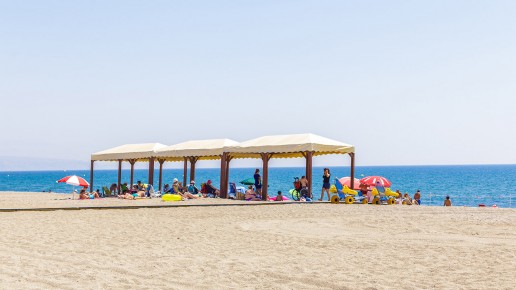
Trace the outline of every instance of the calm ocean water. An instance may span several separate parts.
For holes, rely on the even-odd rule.
[[[516,208],[516,165],[480,165],[476,166],[390,166],[356,167],[356,177],[359,178],[370,175],[379,175],[388,178],[392,183],[392,190],[399,189],[403,192],[407,192],[412,196],[418,188],[422,191],[422,205],[441,205],[446,195],[450,196],[454,205],[477,206],[482,203],[488,206],[495,204],[499,207],[511,207]],[[77,174],[89,181],[89,171],[65,171],[0,172],[0,191],[50,191],[64,193],[70,193],[72,187],[65,184],[57,184],[56,180],[67,175]],[[292,188],[293,177],[304,175],[304,168],[269,168],[269,192],[276,193],[279,189],[285,193]],[[94,178],[94,187],[108,186],[117,181],[117,170],[96,170]],[[198,184],[211,178],[218,188],[220,169],[204,169],[198,168],[196,172],[196,180]],[[232,168],[230,172],[230,182],[237,182],[252,177],[254,173],[254,168]],[[322,168],[316,167],[313,171],[314,180],[313,191],[316,198],[320,197],[320,189],[322,185]],[[182,169],[165,169],[163,175],[164,183],[171,183],[172,178],[178,178],[181,182],[183,175]],[[349,176],[349,167],[331,167],[332,178],[337,177]],[[140,180],[147,182],[147,170],[135,170],[135,181]],[[130,174],[129,170],[124,170],[122,174],[122,182],[129,182]],[[158,183],[158,170],[155,172],[155,182],[156,188]]]

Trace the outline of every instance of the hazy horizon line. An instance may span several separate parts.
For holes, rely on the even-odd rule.
[[[516,164],[430,164],[426,165],[358,165],[354,168],[371,167],[443,167],[466,166],[516,166]],[[60,170],[52,169],[36,169],[34,170],[0,170],[1,173],[8,172],[42,172],[49,171],[47,172],[76,171],[88,171],[91,169],[64,169]],[[304,166],[269,166],[269,168],[304,168]],[[322,168],[326,167],[335,168],[348,168],[351,166],[313,166],[313,168]],[[196,166],[196,169],[220,169],[220,167],[204,167]],[[250,167],[246,167],[236,166],[229,168],[248,169],[252,169],[257,168],[256,166]],[[93,171],[115,171],[119,169],[104,169],[96,169]],[[184,170],[181,168],[163,168],[163,170]],[[139,171],[143,170],[146,171],[149,169],[143,168],[135,168],[134,171]],[[126,171],[130,170],[129,168],[125,168],[121,171]],[[156,167],[155,170],[159,170]],[[190,167],[187,168],[190,170]]]

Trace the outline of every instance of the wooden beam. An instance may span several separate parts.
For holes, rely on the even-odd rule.
[[[93,192],[94,178],[94,160],[91,160],[90,169],[90,193]]]
[[[232,158],[229,154],[226,153],[226,167],[225,178],[226,192],[229,193],[229,165]]]
[[[118,194],[120,194],[121,188],[121,178],[122,164],[122,160],[118,160],[118,177],[117,188]]]
[[[350,181],[351,189],[354,189],[354,185],[355,171],[355,153],[349,153],[349,154],[351,158],[351,169],[350,176],[351,180]]]
[[[266,200],[268,195],[268,163],[270,159],[272,156],[272,154],[265,153],[261,153],[262,160],[263,164],[262,171],[263,174],[262,179],[262,200]]]
[[[153,185],[154,179],[154,165],[155,159],[154,157],[150,157],[149,160],[149,165],[148,180],[148,184]]]
[[[136,161],[135,159],[131,159],[130,161],[129,159],[130,166],[131,164],[130,175],[130,185],[129,189],[132,189],[134,182],[134,165]]]
[[[308,182],[308,186],[309,196],[311,196],[313,199],[312,193],[313,175],[312,177],[313,165],[313,151],[308,151],[303,155],[305,155],[306,161],[306,166],[305,170],[306,176]]]
[[[190,157],[190,159],[189,157],[191,165],[190,172],[190,180],[194,180],[195,182],[195,166],[198,158],[194,157]]]
[[[165,161],[165,159],[158,159],[159,165],[159,182],[158,189],[161,193],[162,187],[162,183],[163,169],[163,165]]]
[[[187,172],[188,158],[186,157],[184,157],[184,162],[183,179],[183,186],[186,186],[187,184]]]
[[[227,196],[227,190],[225,189],[226,171],[226,153],[224,153],[220,156],[221,160],[221,164],[220,179],[220,197],[222,198],[226,198]]]

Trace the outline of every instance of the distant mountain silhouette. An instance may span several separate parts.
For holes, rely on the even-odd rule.
[[[30,171],[53,170],[89,170],[90,166],[90,162],[88,161],[68,160],[47,158],[23,157],[0,156],[0,171]]]

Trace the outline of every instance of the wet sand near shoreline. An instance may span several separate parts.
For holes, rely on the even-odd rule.
[[[260,288],[283,289],[404,289],[426,288],[471,289],[514,289],[516,268],[516,210],[499,208],[433,207],[318,204],[286,204],[275,206],[233,206],[148,208],[121,210],[107,210],[0,212],[0,288],[119,289],[181,289]],[[56,207],[70,204],[74,206],[100,202],[130,204],[145,202],[160,204],[160,199],[136,201],[110,199],[85,201],[55,199],[68,196],[44,193],[0,193],[0,208],[33,207]],[[182,203],[210,202],[217,204],[229,201],[214,199],[199,201],[187,201]]]

